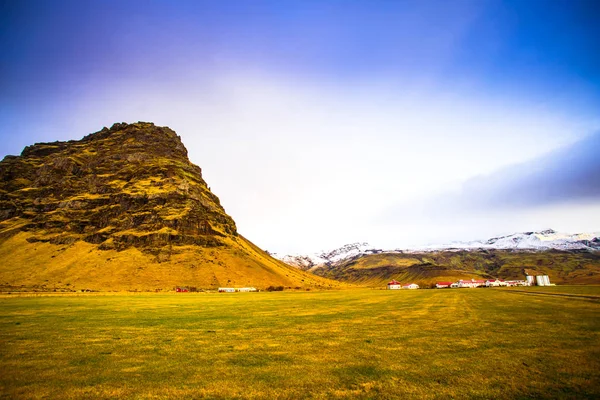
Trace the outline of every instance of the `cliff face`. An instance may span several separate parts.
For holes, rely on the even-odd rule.
[[[202,178],[201,169],[188,160],[186,149],[174,130],[149,123],[139,122],[133,124],[119,123],[87,136],[78,141],[39,143],[25,148],[20,156],[7,156],[0,164],[0,256],[7,268],[0,270],[0,285],[41,287],[50,269],[65,264],[60,279],[52,273],[55,288],[87,268],[96,268],[117,259],[122,266],[117,272],[127,284],[112,283],[110,288],[148,288],[146,280],[133,278],[128,264],[144,269],[148,264],[174,263],[170,276],[181,268],[179,281],[176,276],[153,279],[153,285],[162,288],[174,284],[208,287],[235,283],[256,285],[269,284],[297,285],[296,279],[287,279],[283,271],[272,271],[271,263],[287,269],[282,263],[272,259],[238,235],[235,223]],[[262,268],[265,276],[253,280],[252,263]],[[95,285],[94,280],[84,279],[86,285],[106,289],[106,285]],[[310,284],[315,279],[298,278]],[[245,264],[245,273],[237,267]],[[185,267],[198,270],[190,273]],[[31,253],[20,254],[28,248]]]
[[[157,255],[164,246],[190,244],[218,246],[223,235],[237,235],[234,221],[225,212],[202,178],[200,168],[189,162],[186,149],[174,131],[148,123],[132,124],[117,124],[85,137],[80,141],[41,143],[26,147],[20,157],[6,157],[0,165],[0,220],[21,219],[24,225],[21,229],[35,233],[29,240],[63,244],[69,244],[80,240],[100,245],[101,249],[123,249],[134,246]]]

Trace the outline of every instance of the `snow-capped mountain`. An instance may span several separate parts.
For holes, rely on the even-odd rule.
[[[420,248],[411,249],[408,251],[430,251],[450,249],[458,249],[471,250],[480,249],[547,250],[553,249],[560,250],[600,250],[600,232],[592,233],[569,234],[559,233],[550,229],[538,232],[531,232],[517,233],[510,235],[497,237],[482,241],[455,242],[444,245],[439,245],[427,246]]]
[[[349,244],[328,252],[324,251],[309,255],[280,255],[273,252],[272,256],[281,260],[288,264],[304,270],[310,270],[325,266],[333,266],[345,261],[369,254],[386,253],[417,253],[447,250],[456,251],[462,250],[473,251],[488,249],[497,249],[534,251],[555,250],[571,251],[575,250],[600,251],[600,232],[592,233],[569,234],[561,233],[550,229],[538,232],[526,232],[497,237],[481,241],[453,242],[448,244],[424,246],[399,250],[387,250],[377,249],[366,243],[357,243]]]
[[[310,270],[325,265],[333,265],[349,259],[363,255],[383,252],[383,250],[374,248],[367,243],[352,243],[330,251],[323,251],[309,255],[280,255],[276,253],[271,253],[272,257],[279,259],[288,264],[304,270]]]

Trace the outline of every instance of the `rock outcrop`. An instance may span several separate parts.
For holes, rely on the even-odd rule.
[[[7,156],[0,165],[0,221],[18,217],[26,222],[22,229],[36,233],[28,241],[45,241],[56,244],[68,244],[80,240],[100,245],[101,249],[124,249],[133,245],[146,252],[157,253],[164,246],[188,244],[219,246],[222,235],[237,235],[235,223],[224,211],[215,195],[211,193],[202,177],[200,168],[189,162],[186,149],[174,131],[148,123],[126,124],[122,123],[86,136],[79,141],[40,143],[25,148],[20,157]]]

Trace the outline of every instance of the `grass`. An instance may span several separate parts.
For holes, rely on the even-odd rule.
[[[340,291],[227,294],[144,294],[136,295],[37,297],[6,297],[0,299],[0,391],[4,398],[283,398],[598,398],[600,391],[600,301],[524,294],[499,289],[395,291],[357,289]],[[585,293],[600,294],[600,286]]]

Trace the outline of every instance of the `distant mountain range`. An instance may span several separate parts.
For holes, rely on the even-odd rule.
[[[454,242],[447,245],[437,246],[427,246],[416,250],[421,251],[425,250],[462,249],[468,250],[475,249],[495,249],[518,250],[548,250],[552,249],[557,250],[587,250],[591,251],[600,250],[600,232],[571,234],[559,233],[550,229],[538,232],[526,232],[492,238],[485,241]]]
[[[320,276],[345,282],[374,287],[384,287],[386,282],[393,279],[406,283],[416,283],[423,287],[432,287],[436,281],[452,281],[460,279],[481,278],[523,279],[527,274],[534,275],[539,274],[550,275],[551,282],[562,284],[600,284],[600,239],[598,234],[562,234],[549,229],[541,232],[528,232],[493,238],[483,241],[457,242],[445,245],[408,249],[382,250],[364,243],[349,244],[333,251],[322,252],[311,255],[272,255],[288,264]]]
[[[496,237],[485,240],[480,240],[461,242],[452,242],[448,244],[423,246],[404,249],[390,249],[386,250],[374,247],[365,242],[348,244],[333,250],[304,255],[282,255],[275,253],[270,254],[288,264],[304,270],[312,270],[324,266],[335,266],[349,260],[368,255],[386,253],[409,254],[448,251],[506,250],[541,251],[551,250],[572,251],[600,251],[600,232],[571,234],[559,233],[550,228],[539,232],[526,232]]]

